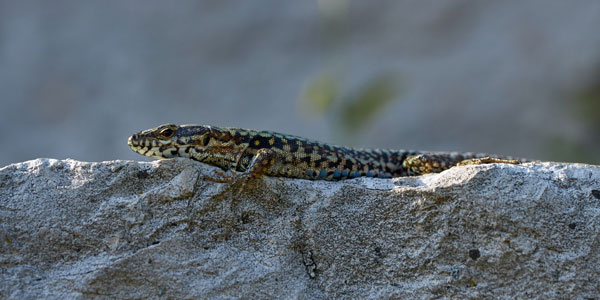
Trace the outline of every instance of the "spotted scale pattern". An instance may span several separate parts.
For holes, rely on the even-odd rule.
[[[156,128],[142,131],[131,136],[128,141],[130,148],[137,153],[147,156],[162,159],[176,157],[186,157],[222,168],[251,173],[254,177],[262,175],[309,179],[314,180],[341,180],[364,176],[386,178],[423,174],[442,171],[456,165],[466,159],[489,157],[485,154],[445,152],[427,152],[400,150],[360,149],[332,145],[291,135],[287,135],[274,132],[232,128],[222,128],[205,125],[180,125],[166,124]]]

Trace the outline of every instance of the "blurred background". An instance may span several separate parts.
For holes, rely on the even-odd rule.
[[[272,130],[350,146],[429,150],[486,152],[547,160],[600,164],[600,1],[465,1],[376,1],[324,0],[283,2],[275,0],[180,1],[81,1],[77,0],[37,1],[0,1],[0,166],[40,157],[94,161],[121,159],[145,160],[127,147],[126,139],[132,133],[165,123],[198,124]]]

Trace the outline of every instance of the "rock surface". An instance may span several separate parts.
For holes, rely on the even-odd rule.
[[[38,159],[3,167],[0,172],[0,299],[64,298],[135,299],[389,299],[416,298],[595,298],[600,292],[600,194],[600,167],[574,164],[538,163],[519,165],[488,165],[457,167],[440,174],[388,180],[364,178],[335,182],[266,178],[250,183],[238,196],[228,185],[204,180],[203,176],[215,174],[212,167],[184,159],[149,162],[117,161],[90,163],[71,160]]]

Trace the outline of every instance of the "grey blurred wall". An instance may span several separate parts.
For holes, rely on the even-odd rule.
[[[68,158],[91,161],[119,159],[144,159],[127,149],[126,138],[133,132],[166,123],[192,123],[274,130],[352,146],[489,152],[544,159],[600,163],[600,95],[600,1],[348,1],[338,0],[304,1],[41,1],[0,1],[0,166],[37,157]],[[377,86],[379,78],[394,78]],[[392,89],[382,97],[381,89]]]

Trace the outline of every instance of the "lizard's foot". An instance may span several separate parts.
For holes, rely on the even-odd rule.
[[[224,179],[207,178],[205,177],[206,180],[212,181],[220,183],[226,183],[228,184],[226,188],[212,197],[212,198],[217,199],[230,193],[235,197],[240,195],[244,189],[254,178],[252,174],[246,173],[237,174],[239,173],[233,173],[236,175],[230,176],[227,175]]]
[[[520,164],[520,161],[516,160],[499,159],[491,157],[485,157],[481,158],[476,158],[463,160],[456,165],[458,166],[471,165],[475,165],[493,163],[515,164]]]
[[[249,175],[245,173],[239,174],[233,170],[229,170],[232,175],[229,175],[224,172],[220,170],[215,170],[215,173],[221,177],[217,178],[209,176],[204,176],[202,180],[210,181],[218,183],[227,183],[228,185],[225,189],[219,192],[211,197],[212,201],[216,201],[218,202],[223,199],[233,190],[235,191],[233,195],[235,196],[239,196],[244,187],[248,183],[249,179]]]
[[[247,173],[243,173],[236,176],[230,185],[225,191],[233,191],[233,195],[238,196],[241,194],[244,189],[254,178],[251,174]]]

